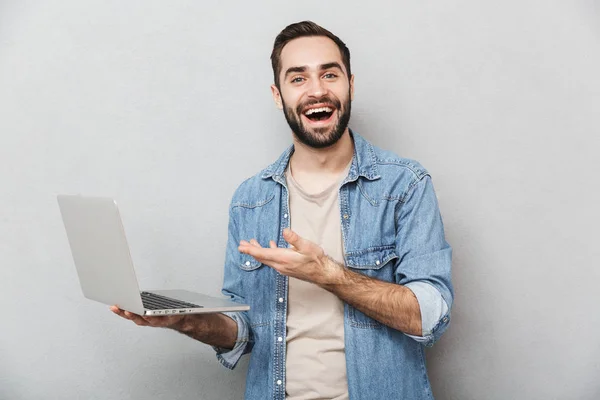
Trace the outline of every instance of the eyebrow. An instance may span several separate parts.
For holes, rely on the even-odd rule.
[[[321,71],[330,69],[335,68],[339,69],[343,74],[343,70],[344,71],[341,66],[338,62],[331,62],[323,64],[322,63],[319,67],[320,72]],[[288,75],[292,73],[301,73],[305,72],[309,68],[306,66],[294,66],[296,67],[291,67],[286,70],[285,74],[284,79],[287,78]]]
[[[320,70],[326,70],[336,68],[343,72],[344,71],[340,64],[337,62],[332,62],[324,64],[323,63],[320,67]]]

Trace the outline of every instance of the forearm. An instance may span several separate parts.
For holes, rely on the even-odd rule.
[[[320,286],[331,292],[345,302],[372,318],[390,327],[408,334],[418,336],[422,336],[422,329],[420,309],[417,299],[411,290],[401,285],[382,281],[353,272],[343,266],[336,263],[338,272],[330,282]],[[335,263],[335,261],[328,259],[328,263]]]
[[[233,349],[237,338],[237,325],[235,321],[226,315],[218,313],[212,314],[191,314],[187,315],[176,325],[171,328],[194,339],[209,345],[226,349]]]

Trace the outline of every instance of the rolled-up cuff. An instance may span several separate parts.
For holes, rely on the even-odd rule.
[[[421,316],[422,328],[422,336],[406,335],[427,346],[432,345],[435,340],[434,332],[441,322],[447,322],[442,320],[448,312],[448,307],[441,294],[434,286],[428,283],[420,281],[414,281],[404,285],[413,292],[419,304]]]
[[[233,319],[237,324],[238,329],[237,334],[237,338],[233,349],[228,349],[212,346],[216,353],[218,361],[224,366],[229,369],[234,369],[243,354],[247,352],[246,350],[249,344],[250,334],[247,324],[240,312],[223,312],[223,314]]]

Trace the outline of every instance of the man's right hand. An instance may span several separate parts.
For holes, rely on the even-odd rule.
[[[117,306],[111,306],[110,310],[121,317],[132,321],[139,326],[149,326],[154,327],[169,328],[178,330],[182,323],[185,316],[183,315],[150,316],[143,316],[127,311],[121,309]]]
[[[201,342],[214,346],[227,349],[232,349],[237,339],[237,323],[231,318],[221,313],[199,314],[155,316],[143,316],[127,311],[121,309],[117,306],[111,306],[110,310],[114,313],[125,319],[129,320],[140,326],[145,326],[167,328],[175,330]]]

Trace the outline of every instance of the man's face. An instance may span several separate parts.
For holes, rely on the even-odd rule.
[[[292,40],[283,49],[281,55],[280,87],[272,86],[272,91],[276,104],[283,109],[288,124],[299,141],[312,148],[324,148],[335,144],[342,136],[349,122],[353,95],[353,76],[348,78],[338,46],[330,39],[325,37],[305,37]]]

